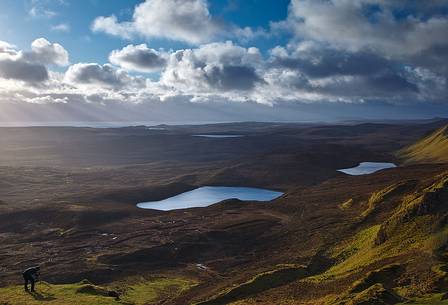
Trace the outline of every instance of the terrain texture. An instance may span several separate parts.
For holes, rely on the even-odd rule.
[[[399,304],[448,304],[448,199],[447,120],[385,124],[353,124],[341,125],[242,123],[194,126],[159,126],[156,130],[142,126],[110,129],[49,127],[0,128],[0,305],[45,304],[208,304],[320,304],[324,305]],[[270,202],[244,202],[232,199],[208,207],[165,212],[135,208],[137,202],[163,199],[205,185],[264,187],[285,192],[283,196]],[[401,166],[367,175],[349,176],[336,170],[351,167],[365,161],[393,162]],[[21,270],[36,263],[42,266],[42,279],[35,294],[24,293],[21,284]],[[245,136],[236,138],[202,138],[195,134],[236,134]]]

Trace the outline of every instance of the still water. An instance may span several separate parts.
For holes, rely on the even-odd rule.
[[[209,186],[205,186],[186,192],[180,194],[163,200],[157,201],[138,203],[136,207],[147,209],[163,210],[164,211],[189,208],[198,207],[205,207],[224,200],[236,198],[236,199],[248,201],[269,201],[279,197],[284,193],[265,189],[244,187],[229,187]]]
[[[361,175],[370,174],[378,171],[384,169],[397,167],[394,163],[374,162],[363,162],[358,165],[358,166],[351,168],[343,169],[339,169],[338,171],[351,175]]]
[[[215,138],[235,138],[244,137],[244,135],[225,134],[224,134],[197,134],[192,136],[198,137]]]

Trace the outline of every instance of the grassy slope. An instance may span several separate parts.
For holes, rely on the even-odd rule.
[[[331,267],[321,272],[278,288],[274,286],[267,287],[257,295],[251,296],[242,292],[247,287],[247,283],[234,287],[233,290],[238,290],[242,298],[238,300],[233,299],[234,304],[269,304],[275,301],[284,304],[360,305],[377,304],[427,304],[448,305],[448,244],[448,208],[446,204],[448,197],[448,173],[433,179],[432,183],[404,193],[398,191],[394,200],[400,200],[395,209],[387,213],[386,219],[378,223],[364,223],[364,228],[350,238],[329,249],[327,255],[335,262]],[[314,296],[307,300],[298,300],[291,292],[297,289],[299,296],[304,294],[306,289],[318,291],[329,287],[337,287],[333,293],[322,293],[321,297]],[[398,187],[395,185],[372,194],[377,204],[382,200],[393,200],[387,196]],[[221,296],[217,295],[214,302],[204,304],[220,304]],[[364,220],[366,214],[361,211],[359,218]]]
[[[380,224],[369,227],[356,235],[351,241],[339,248],[334,249],[334,258],[338,263],[323,273],[314,277],[315,281],[324,281],[337,279],[360,271],[377,262],[395,261],[395,264],[387,265],[372,271],[366,274],[352,284],[351,288],[344,294],[339,295],[333,302],[337,304],[395,304],[400,301],[406,300],[411,304],[448,304],[448,300],[442,300],[443,294],[435,292],[446,291],[448,278],[446,270],[447,264],[445,257],[448,244],[448,227],[445,220],[447,216],[448,209],[446,205],[448,189],[448,174],[436,178],[434,183],[418,191],[404,196],[401,203],[387,220]],[[421,277],[413,283],[410,277]],[[424,270],[426,266],[431,270]],[[420,271],[415,272],[415,268]]]
[[[94,305],[142,305],[154,302],[161,299],[165,299],[175,297],[196,284],[193,282],[185,279],[175,278],[155,278],[144,282],[129,284],[118,283],[118,291],[115,284],[109,288],[93,285],[85,281],[79,283],[54,285],[43,283],[37,283],[36,293],[28,293],[23,291],[23,286],[13,286],[0,288],[0,305],[35,305],[39,304],[58,305],[79,305],[83,304]],[[120,293],[119,299],[108,295],[111,291]]]
[[[403,159],[407,163],[421,163],[444,162],[448,162],[448,126],[445,126],[426,137],[414,144],[398,152],[399,157]]]
[[[227,291],[210,300],[198,303],[197,305],[224,305],[236,300],[260,293],[269,289],[283,285],[306,276],[306,269],[302,266],[281,266],[277,269],[259,274],[250,280]]]

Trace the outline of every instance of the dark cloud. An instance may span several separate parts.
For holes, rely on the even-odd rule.
[[[427,68],[448,78],[448,43],[440,42],[440,43],[429,47],[414,55],[407,59],[408,62],[414,65],[423,67]]]
[[[207,81],[212,87],[221,89],[225,91],[230,90],[249,90],[253,89],[256,83],[263,81],[257,74],[253,67],[245,66],[221,66],[223,67],[214,66],[209,70],[205,76]]]
[[[138,80],[129,76],[125,71],[116,69],[109,64],[102,65],[94,63],[80,63],[70,66],[65,75],[65,80],[70,83],[74,84],[89,85],[96,85],[109,87],[115,89],[120,89],[128,85],[133,85],[133,83],[138,81]]]
[[[372,53],[363,51],[357,52],[350,52],[331,49],[319,46],[308,50],[298,51],[291,55],[283,56],[273,56],[271,64],[275,67],[280,67],[290,69],[298,69],[311,78],[319,78],[338,75],[369,75],[381,72],[385,70],[393,69],[393,67],[399,65],[395,62],[391,61]]]
[[[47,70],[45,66],[24,61],[20,60],[0,59],[0,77],[8,79],[13,79],[27,82],[32,83],[37,83],[42,82],[48,80],[49,75]]]
[[[369,49],[389,57],[399,58],[419,53],[423,50],[446,40],[446,34],[448,30],[448,18],[445,10],[445,15],[441,13],[444,9],[434,10],[437,4],[446,6],[446,1],[417,1],[371,0],[346,1],[334,0],[323,1],[315,0],[292,0],[289,11],[288,19],[284,24],[292,30],[298,39],[307,39],[328,44],[336,48],[348,50],[354,50]]]
[[[109,57],[110,62],[123,68],[129,70],[144,72],[151,72],[158,71],[165,67],[167,54],[148,48],[146,44],[139,45],[129,45],[120,50],[116,50],[112,51]]]
[[[405,98],[416,99],[415,93],[418,93],[418,87],[404,78],[394,74],[386,74],[369,77],[362,76],[360,77],[352,77],[348,79],[335,79],[329,82],[322,84],[307,84],[306,91],[313,92],[325,95],[328,100],[334,100],[343,99],[347,101],[378,100],[387,100],[390,102],[403,102]]]
[[[287,79],[291,85],[311,93],[323,94],[326,98],[333,99],[355,97],[361,99],[383,98],[395,94],[415,94],[420,90],[412,80],[407,78],[406,72],[402,64],[394,60],[390,60],[371,52],[363,51],[347,51],[326,47],[319,44],[309,44],[304,46],[298,45],[290,53],[285,49],[280,47],[273,50],[269,63],[271,69],[294,71],[295,77]]]

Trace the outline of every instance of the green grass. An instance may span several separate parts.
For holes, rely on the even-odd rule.
[[[367,209],[363,211],[361,215],[362,217],[366,217],[372,213],[377,207],[377,206],[383,202],[401,191],[407,185],[405,181],[400,183],[394,184],[387,187],[379,191],[372,193],[367,203]]]
[[[311,280],[322,280],[331,278],[348,273],[360,267],[365,266],[372,259],[375,254],[372,250],[377,233],[380,229],[380,225],[375,225],[359,232],[356,236],[347,243],[341,245],[333,250],[332,258],[339,262],[323,273],[309,278]]]
[[[337,263],[323,273],[309,278],[309,279],[318,281],[345,276],[378,261],[386,258],[395,257],[407,252],[414,250],[430,250],[428,245],[436,244],[439,245],[440,233],[431,234],[431,225],[433,218],[427,215],[416,218],[413,222],[403,223],[398,232],[390,237],[388,240],[380,245],[376,245],[375,241],[381,225],[375,225],[361,231],[352,239],[335,248],[332,255]]]
[[[401,150],[396,154],[403,159],[405,163],[432,162],[448,162],[448,126],[445,126],[432,134],[426,137],[414,144],[402,150]]]
[[[437,199],[438,197],[442,198],[448,190],[448,176],[446,173],[437,177],[436,182],[421,191],[405,196],[400,205],[389,219],[383,223],[379,236],[378,243],[382,243],[389,238],[394,235],[396,236],[401,234],[402,228],[407,222],[413,222],[422,221],[426,217],[428,221],[421,226],[422,229],[428,229],[433,227],[435,219],[430,219],[432,214],[436,218],[438,218],[437,214],[447,210],[442,200],[443,199]],[[428,235],[432,233],[431,230],[425,230]],[[420,233],[421,229],[416,232]]]
[[[207,301],[198,303],[197,305],[221,305],[228,304],[232,302],[252,296],[272,288],[278,287],[298,279],[305,277],[307,273],[305,266],[283,265],[278,269],[258,274],[248,281],[242,284],[232,288],[225,292]]]
[[[120,289],[122,293],[120,300],[107,296],[108,291],[115,290],[114,288],[102,287],[90,284],[85,281],[72,284],[61,284],[53,285],[51,284],[37,283],[36,288],[36,293],[28,293],[23,290],[23,286],[12,286],[0,288],[0,305],[105,305],[142,305],[156,301],[161,298],[176,296],[196,284],[195,282],[184,279],[159,277],[143,282],[124,286],[120,283]]]
[[[166,297],[174,296],[179,294],[182,292],[187,290],[196,284],[196,283],[188,280],[176,278],[160,278],[149,284],[147,283],[141,283],[130,286],[125,290],[125,293],[121,299],[126,302],[137,305],[143,305],[148,303],[148,301]]]

